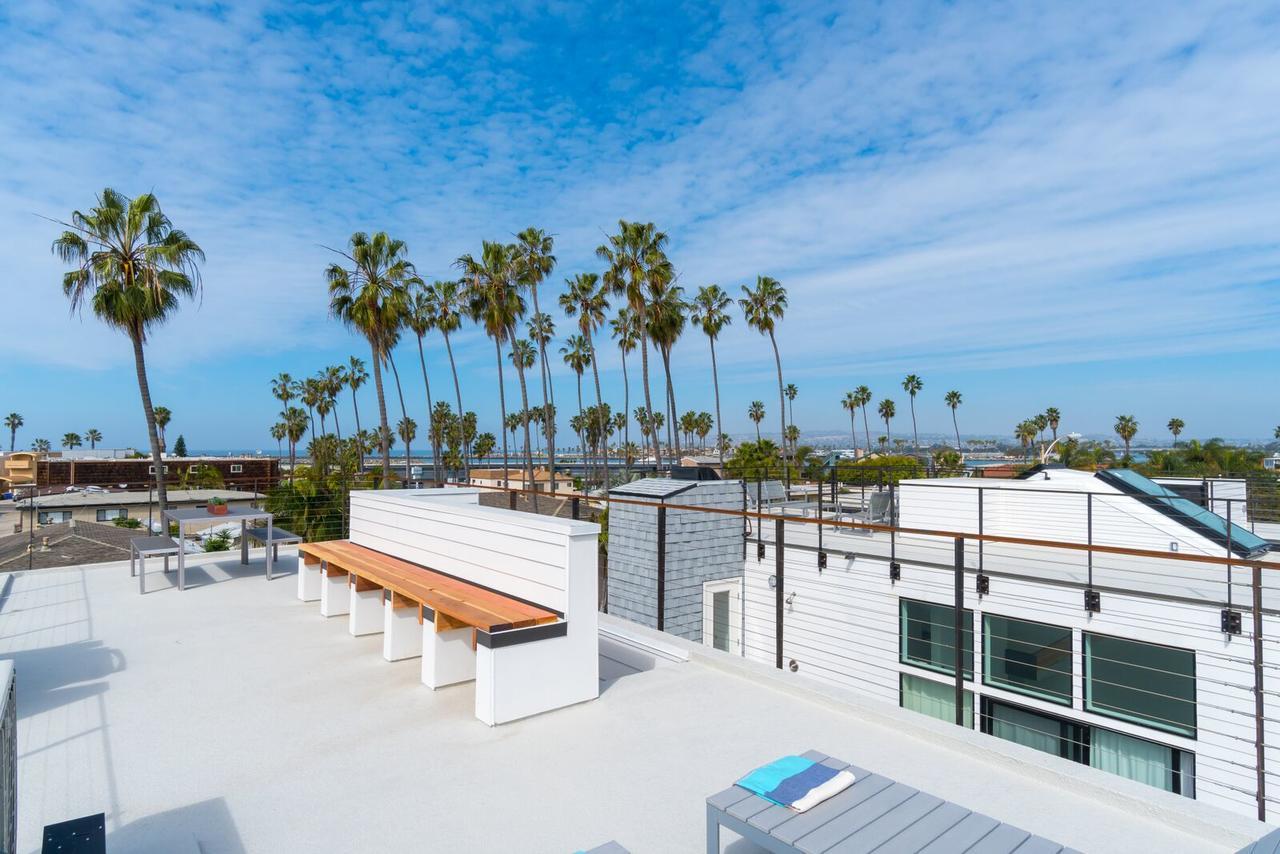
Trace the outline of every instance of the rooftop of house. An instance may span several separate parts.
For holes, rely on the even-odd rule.
[[[140,490],[126,491],[86,490],[73,492],[64,492],[15,501],[15,507],[27,509],[33,502],[38,509],[44,510],[110,506],[145,505],[155,503],[154,492]],[[197,489],[168,489],[167,496],[170,504],[200,504],[216,497],[231,501],[252,501],[262,497],[260,493],[234,489],[201,488]]]
[[[500,468],[474,468],[469,470],[470,478],[482,480],[499,480],[504,478],[504,470]],[[512,481],[518,481],[524,477],[524,469],[512,467],[506,470],[506,478]],[[550,481],[549,469],[543,467],[535,467],[533,474],[535,481]],[[557,479],[566,482],[572,481],[572,477],[564,472],[557,472]]]
[[[702,850],[706,797],[776,756],[816,749],[1083,851],[1234,851],[1266,830],[1249,819],[919,715],[603,617],[600,699],[492,729],[475,720],[471,684],[431,692],[420,683],[420,661],[384,662],[380,636],[350,637],[345,618],[321,619],[316,604],[297,601],[290,553],[275,581],[265,582],[259,556],[246,568],[227,555],[191,559],[184,593],[156,570],[148,574],[148,594],[139,595],[124,562],[13,573],[0,585],[0,658],[15,661],[18,683],[18,849],[36,850],[45,824],[105,811],[109,851],[228,852],[306,850],[383,851],[571,851],[613,839],[635,852]]]

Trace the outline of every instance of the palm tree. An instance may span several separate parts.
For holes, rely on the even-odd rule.
[[[1034,419],[1027,419],[1015,426],[1014,434],[1019,440],[1027,455],[1028,461],[1030,458],[1030,449],[1036,437],[1038,431]]]
[[[757,435],[757,444],[761,443],[760,426],[759,426],[765,415],[765,408],[762,401],[756,400],[751,403],[748,410],[748,416],[755,424]]]
[[[397,433],[405,444],[405,483],[407,487],[411,477],[411,442],[416,436],[416,421],[405,414],[397,425]]]
[[[271,390],[272,396],[281,402],[283,408],[288,409],[289,401],[295,397],[295,388],[294,381],[290,374],[285,372],[280,372],[275,379],[271,379]]]
[[[296,477],[296,454],[297,444],[307,432],[307,414],[299,407],[287,407],[280,413],[281,421],[286,431],[286,438],[290,446],[290,478]]]
[[[171,420],[172,414],[168,408],[163,406],[158,406],[153,409],[155,425],[158,431],[158,437],[161,450],[163,451],[167,450],[167,446],[166,429]]]
[[[73,432],[64,433],[61,443],[63,448],[72,449],[82,446],[82,440],[80,434]]]
[[[3,423],[6,428],[10,430],[11,435],[10,448],[10,454],[14,451],[17,430],[24,425],[24,420],[21,414],[14,412],[10,412],[5,418]]]
[[[1041,437],[1041,441],[1043,441],[1043,433],[1049,426],[1049,420],[1047,414],[1038,414],[1031,419],[1037,430],[1037,434]]]
[[[358,391],[367,381],[369,377],[364,361],[354,356],[349,357],[348,363],[345,374],[347,387],[351,390],[357,437],[363,432],[360,424],[358,402]],[[357,441],[356,445],[358,464],[361,471],[363,472],[365,447],[363,442]]]
[[[463,412],[458,375],[451,345],[450,334],[457,331],[461,325],[465,309],[463,289],[457,281],[437,281],[427,287],[425,291],[436,326],[443,336],[450,364],[458,410],[459,414]],[[469,480],[469,455],[464,447],[463,461],[464,480]]]
[[[871,454],[871,441],[869,429],[868,409],[869,405],[873,399],[873,394],[867,385],[861,385],[856,388],[854,393],[857,399],[857,403],[863,415],[867,454]]]
[[[530,289],[536,324],[530,323],[530,338],[537,345],[542,389],[542,411],[546,413],[548,406],[554,403],[549,364],[546,357],[546,347],[555,331],[550,318],[541,312],[538,297],[538,285],[548,277],[555,266],[556,258],[552,253],[554,248],[554,238],[540,229],[529,227],[518,233],[515,246],[514,260],[518,268],[518,277],[522,285]],[[554,471],[554,448],[555,426],[553,419],[547,426],[549,453],[548,461],[549,471]],[[553,492],[556,488],[556,479],[552,476],[549,487]]]
[[[635,317],[628,307],[621,307],[611,323],[611,333],[617,341],[621,356],[624,390],[624,407],[621,414],[624,446],[630,446],[629,431],[629,382],[627,370],[626,355],[634,350],[638,342],[639,336],[635,322]],[[629,458],[625,462],[626,474],[629,479],[631,462]]]
[[[327,435],[326,417],[333,409],[333,403],[328,394],[325,378],[323,374],[306,379],[307,391],[305,397],[309,397],[311,405],[319,416],[321,426],[320,435]]]
[[[845,394],[841,402],[842,407],[849,411],[851,422],[851,440],[855,449],[857,445],[856,436],[856,421],[855,416],[858,405],[858,398],[854,392],[850,391]]]
[[[102,435],[100,431],[95,428],[89,428],[84,435],[84,439],[90,443],[91,450],[96,449],[96,443],[102,440]]]
[[[270,429],[270,436],[277,441],[278,448],[277,457],[278,459],[283,456],[282,447],[282,443],[287,435],[287,426],[282,422],[276,422]]]
[[[1057,431],[1060,423],[1061,417],[1060,411],[1055,407],[1048,407],[1044,413],[1044,417],[1048,426],[1052,432],[1052,440],[1057,441]]]
[[[585,336],[581,335],[571,335],[566,340],[566,344],[560,348],[563,360],[576,375],[577,383],[578,415],[579,428],[575,428],[583,456],[584,472],[587,466],[585,433],[581,428],[581,417],[584,411],[582,396],[582,378],[585,371],[592,361],[592,354],[590,346]]]
[[[700,288],[691,305],[690,323],[700,327],[708,338],[710,347],[715,405],[715,430],[718,434],[723,430],[718,383],[718,369],[716,360],[715,343],[719,335],[733,320],[727,310],[733,301],[716,283]],[[720,470],[724,470],[724,450],[722,445],[719,449]]]
[[[785,436],[785,412],[783,379],[779,351],[776,343],[775,330],[777,321],[782,319],[787,305],[787,293],[777,280],[766,276],[758,276],[755,290],[743,285],[744,298],[739,299],[747,324],[761,333],[768,335],[774,352],[777,374],[784,450],[786,445]]]
[[[678,459],[681,453],[679,434],[675,429],[677,421],[677,411],[671,367],[671,351],[685,328],[685,304],[682,298],[683,289],[672,285],[669,277],[673,272],[668,264],[660,277],[656,275],[650,286],[652,293],[648,308],[649,314],[648,336],[658,348],[663,364],[667,395],[668,431],[668,445],[674,447],[675,458]]]
[[[1185,427],[1185,423],[1181,418],[1174,417],[1169,420],[1167,424],[1167,428],[1173,436],[1173,446],[1176,447],[1178,438]],[[1280,434],[1280,428],[1276,431]],[[1279,434],[1276,438],[1280,438]]]
[[[51,445],[48,439],[38,438],[33,441],[32,450],[39,453],[48,453],[51,449]]]
[[[944,400],[947,406],[951,409],[953,417],[953,425],[955,432],[957,443],[957,450],[962,452],[962,448],[958,430],[958,425],[956,413],[958,407],[962,402],[962,396],[960,392],[956,390],[951,390],[946,393]]]
[[[515,253],[515,247],[495,242],[483,241],[481,258],[476,259],[469,255],[460,256],[455,263],[464,271],[468,281],[469,304],[471,313],[494,341],[499,373],[499,385],[502,420],[506,421],[505,395],[501,356],[503,343],[515,340],[516,321],[525,314],[525,302],[520,293],[513,257]],[[525,483],[527,489],[533,480],[530,431],[527,419],[524,423],[525,467]],[[528,410],[527,388],[525,383],[523,366],[516,365],[521,388],[522,410]],[[504,433],[504,486],[509,484],[506,468],[508,452]],[[533,497],[536,510],[536,492]]]
[[[654,422],[649,379],[648,356],[648,310],[650,280],[666,278],[670,263],[665,254],[668,237],[651,223],[638,223],[619,220],[619,233],[607,237],[607,243],[596,248],[597,256],[610,265],[604,276],[604,283],[612,293],[623,296],[634,318],[636,333],[641,348],[644,411],[652,429]],[[655,463],[660,467],[661,455],[657,430],[650,430]]]
[[[322,373],[322,383],[330,405],[335,421],[335,432],[340,442],[342,437],[337,404],[338,397],[347,384],[346,368],[340,365],[326,367]]]
[[[788,413],[789,427],[795,427],[794,416],[794,401],[798,393],[798,389],[794,383],[788,383],[785,388],[784,392],[788,403]]]
[[[88,303],[97,317],[109,326],[124,332],[132,342],[135,366],[146,422],[157,486],[159,508],[167,509],[167,490],[164,483],[160,439],[151,402],[143,352],[147,334],[174,314],[181,299],[198,296],[201,287],[199,265],[205,258],[199,246],[165,217],[154,194],[146,193],[131,200],[108,187],[96,198],[96,205],[87,212],[74,211],[64,233],[53,242],[53,250],[60,260],[76,267],[63,277],[63,294],[70,299],[73,312]]]
[[[566,281],[568,289],[558,300],[567,317],[578,317],[578,326],[585,339],[592,369],[597,402],[596,413],[597,420],[605,417],[596,354],[594,348],[594,333],[605,323],[605,314],[609,306],[606,290],[601,286],[599,276],[593,273],[582,273]],[[609,457],[606,425],[601,421],[597,427],[604,444],[603,467],[604,489],[609,488]]]
[[[1139,424],[1132,415],[1121,415],[1116,418],[1114,430],[1124,443],[1126,465],[1130,455],[1130,450],[1131,442],[1138,431]]]
[[[892,441],[890,425],[890,421],[896,414],[896,409],[894,401],[886,398],[880,401],[878,408],[879,417],[886,423],[886,436],[889,441]]]
[[[333,250],[351,264],[346,269],[339,263],[333,263],[326,270],[330,299],[330,314],[365,337],[371,348],[374,381],[379,409],[379,447],[382,459],[382,483],[385,488],[392,485],[390,457],[391,432],[389,426],[382,375],[382,365],[395,341],[407,298],[407,287],[414,274],[414,266],[405,256],[407,248],[404,242],[379,231],[371,237],[362,231],[351,235],[347,251]]]
[[[428,422],[434,408],[425,358],[424,338],[429,331],[435,327],[434,303],[425,291],[426,285],[420,280],[415,279],[413,283],[416,287],[406,307],[405,323],[415,335],[419,352],[421,373],[423,377],[427,406]],[[432,460],[435,484],[439,484],[441,480],[440,459],[440,446],[432,439]]]
[[[922,389],[923,385],[921,378],[914,374],[908,374],[902,382],[902,388],[909,393],[910,410],[912,419],[913,435],[913,449],[918,452],[919,448],[918,436],[916,418],[914,410],[914,401],[918,392]]]

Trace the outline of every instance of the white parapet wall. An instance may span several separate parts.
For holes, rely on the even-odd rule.
[[[439,489],[353,491],[350,496],[350,538],[351,542],[561,614],[559,623],[478,635],[474,656],[476,716],[491,726],[598,697],[598,524],[481,506],[478,489],[444,488]],[[424,683],[436,687],[458,681],[456,661],[443,673],[436,670],[450,662],[423,660]],[[423,659],[438,652],[431,640],[424,636]]]

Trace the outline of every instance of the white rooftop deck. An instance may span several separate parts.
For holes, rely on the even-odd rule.
[[[19,689],[19,851],[38,851],[42,825],[101,811],[107,814],[108,850],[225,853],[295,851],[572,851],[615,839],[636,853],[699,851],[704,840],[704,799],[755,766],[786,753],[814,748],[1084,851],[1233,851],[1264,828],[1246,819],[870,701],[784,686],[770,671],[696,646],[688,663],[641,659],[639,669],[619,663],[623,650],[602,641],[602,696],[596,701],[492,729],[476,722],[470,685],[432,692],[420,684],[418,659],[389,664],[380,657],[381,636],[350,637],[344,618],[321,619],[316,606],[296,600],[291,549],[273,583],[263,580],[259,557],[243,568],[232,554],[191,561],[186,593],[164,586],[158,570],[141,596],[124,563],[14,573],[0,585],[0,656],[16,661]]]

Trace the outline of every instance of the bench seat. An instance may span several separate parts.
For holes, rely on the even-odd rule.
[[[430,609],[430,614],[420,614],[420,619],[427,616],[435,620],[437,630],[467,627],[490,633],[557,622],[562,618],[557,613],[347,541],[339,540],[300,544],[299,551],[307,565],[323,562],[327,575],[346,574]]]

